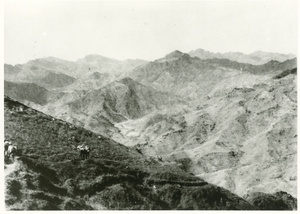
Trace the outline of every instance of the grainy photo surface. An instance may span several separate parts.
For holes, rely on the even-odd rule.
[[[4,198],[5,210],[226,210],[297,210],[297,63],[298,1],[294,0],[279,1],[60,1],[4,1],[4,133]]]

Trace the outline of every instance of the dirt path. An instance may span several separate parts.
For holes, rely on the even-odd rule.
[[[17,169],[18,164],[19,166],[18,159],[19,158],[15,157],[14,162],[9,164],[5,164],[6,169],[5,167],[4,172],[5,177],[7,176]]]

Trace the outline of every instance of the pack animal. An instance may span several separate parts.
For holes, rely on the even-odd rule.
[[[87,159],[89,158],[90,148],[91,147],[87,146],[79,145],[78,147],[77,145],[77,150],[80,151],[80,157],[82,160]]]
[[[7,151],[6,155],[8,158],[11,157],[14,159],[15,156],[17,152],[17,146],[9,145]]]

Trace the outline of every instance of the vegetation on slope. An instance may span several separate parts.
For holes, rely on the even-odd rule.
[[[46,115],[25,106],[5,96],[5,138],[18,145],[20,149],[20,157],[16,161],[18,167],[10,174],[6,176],[6,190],[5,201],[8,210],[51,210],[62,209],[66,210],[93,209],[206,209],[253,209],[254,207],[244,200],[224,189],[207,183],[199,178],[186,173],[173,164],[161,163],[153,158],[146,158],[134,149],[130,149],[111,140],[65,122]],[[78,153],[74,150],[77,144],[87,143],[92,149],[90,159],[82,160],[78,159]]]

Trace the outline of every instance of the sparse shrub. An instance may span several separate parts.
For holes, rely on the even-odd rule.
[[[22,210],[59,210],[58,206],[49,202],[44,200],[34,199],[25,199],[22,203]]]
[[[62,207],[63,210],[92,210],[92,208],[85,203],[84,200],[80,199],[74,200],[76,199],[67,199],[64,203]]]
[[[22,186],[20,182],[18,180],[14,179],[10,179],[6,181],[6,187],[5,202],[6,206],[11,206],[21,201],[22,199],[22,194],[23,196],[21,189],[22,191]]]
[[[190,158],[184,158],[180,159],[176,160],[176,161],[179,165],[179,167],[183,170],[187,172],[192,162]]]
[[[274,194],[269,194],[258,192],[257,193],[253,193],[248,197],[248,201],[259,209],[262,210],[292,210],[297,208],[297,199],[294,198],[290,195],[284,192],[278,192]]]
[[[78,188],[76,187],[74,179],[69,179],[65,181],[63,187],[67,189],[67,193],[71,196],[74,196],[77,192],[78,194]]]
[[[20,182],[16,180],[12,179],[13,180],[8,180],[6,184],[7,193],[13,196],[17,198],[15,199],[21,199],[22,194],[21,190],[22,186]]]
[[[59,205],[62,201],[62,199],[61,199],[56,196],[50,195],[45,193],[41,191],[37,191],[39,192],[34,192],[31,194],[30,195],[31,198],[41,200],[47,201],[49,204],[48,203],[48,208],[52,207],[51,206],[55,209],[57,209],[57,205]]]

